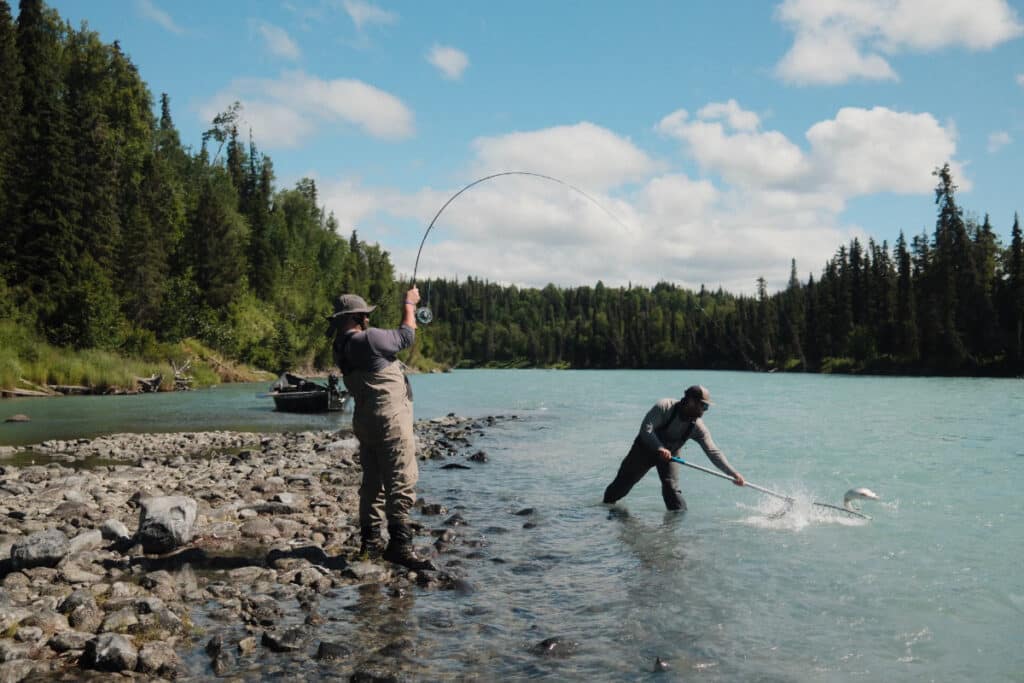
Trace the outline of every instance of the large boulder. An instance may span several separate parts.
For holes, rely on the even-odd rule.
[[[31,534],[23,540],[14,544],[11,549],[11,564],[14,569],[19,569],[43,566],[48,567],[54,567],[69,553],[69,542],[66,536],[58,529],[49,529]]]
[[[197,514],[197,503],[194,499],[183,496],[161,496],[159,497],[143,498],[140,502],[141,507],[139,526],[136,537],[146,553],[166,553],[192,541]]]
[[[130,639],[122,635],[111,633],[102,633],[87,643],[80,664],[87,668],[105,671],[135,671],[138,659],[138,652]]]

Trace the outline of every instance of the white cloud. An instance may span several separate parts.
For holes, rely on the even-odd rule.
[[[453,47],[438,45],[434,45],[429,52],[426,59],[441,72],[444,77],[450,80],[456,80],[460,79],[463,73],[468,66],[469,62],[467,55],[463,52]]]
[[[988,138],[987,150],[991,153],[995,153],[1012,142],[1012,139],[1008,132],[1004,131],[998,131],[990,134]]]
[[[1022,87],[1024,87],[1024,73],[1022,73],[1017,75],[1016,80],[1017,84],[1021,86]]]
[[[886,58],[907,51],[927,52],[953,47],[961,47],[973,50],[987,50],[1024,34],[1024,27],[1013,8],[1004,0],[987,0],[930,2],[926,0],[785,0],[776,9],[777,18],[792,29],[795,35],[793,45],[776,66],[776,75],[786,81],[799,84],[839,84],[855,78],[870,80],[894,80],[898,77]]]
[[[348,79],[323,80],[299,71],[286,73],[277,79],[239,79],[202,105],[199,112],[206,122],[236,99],[243,104],[242,118],[251,125],[259,140],[269,148],[295,147],[300,145],[323,125],[340,123],[347,124],[373,137],[388,140],[406,139],[414,134],[414,113],[397,97],[361,81]]]
[[[343,6],[358,30],[362,30],[366,26],[374,24],[385,25],[395,24],[399,16],[393,12],[382,9],[370,3],[363,0],[344,0]]]
[[[567,179],[572,178],[578,184],[595,189],[603,189],[642,179],[656,169],[656,163],[629,140],[589,122],[582,122],[577,124],[526,132],[516,132],[494,137],[479,137],[472,143],[477,155],[476,172],[480,175],[510,170],[528,170]]]
[[[805,133],[811,149],[805,151],[778,131],[743,130],[733,131],[718,122],[690,119],[683,109],[666,116],[656,127],[659,131],[682,142],[704,171],[721,176],[729,183],[740,187],[813,193],[831,193],[841,203],[851,197],[879,192],[910,193],[927,192],[933,184],[931,170],[952,159],[955,149],[955,130],[941,126],[930,114],[912,114],[876,107],[872,109],[842,108],[834,119],[815,124]],[[961,168],[954,163],[954,171],[960,175]],[[965,188],[969,181],[962,178],[961,183]]]
[[[962,190],[970,186],[955,160],[956,131],[927,114],[896,112],[882,107],[840,109],[833,118],[811,125],[802,140],[794,141],[777,131],[763,130],[760,116],[731,101],[698,107],[695,117],[682,110],[667,115],[657,128],[680,143],[685,161],[694,160],[707,175],[697,178],[652,157],[626,137],[589,122],[482,138],[473,141],[474,160],[460,181],[407,193],[343,178],[321,185],[321,196],[342,222],[358,227],[361,238],[387,243],[398,272],[411,275],[422,233],[439,208],[467,184],[486,175],[511,169],[542,173],[572,184],[587,197],[561,184],[534,177],[504,176],[474,185],[445,208],[424,246],[417,277],[473,277],[528,286],[594,284],[598,279],[610,286],[670,281],[696,289],[702,285],[752,295],[759,275],[765,277],[771,290],[786,286],[791,259],[796,259],[801,279],[819,271],[839,246],[864,232],[843,222],[842,214],[850,198],[878,193],[916,193],[928,207],[935,181],[930,171],[949,160]]]
[[[743,110],[733,98],[724,103],[710,103],[699,110],[697,114],[699,118],[710,120],[722,119],[726,121],[730,127],[736,130],[751,131],[756,130],[760,125],[760,117],[754,112]]]
[[[260,22],[257,27],[266,42],[268,50],[273,54],[292,61],[298,60],[301,56],[301,52],[298,46],[285,30],[271,24],[264,22]]]
[[[184,33],[184,29],[177,24],[170,15],[156,6],[152,0],[136,0],[136,4],[139,11],[144,17],[152,20],[167,30],[179,35]]]
[[[842,108],[834,119],[817,123],[807,131],[806,136],[811,145],[812,177],[805,180],[812,186],[830,188],[845,197],[850,197],[885,192],[908,194],[929,192],[935,185],[931,172],[949,160],[962,189],[969,189],[970,184],[961,167],[953,159],[956,147],[956,131],[951,127],[945,128],[930,114],[896,112],[883,107],[869,109]]]
[[[720,174],[729,182],[747,186],[774,185],[790,183],[808,173],[808,163],[802,151],[779,132],[758,132],[756,115],[736,109],[729,118],[742,121],[744,127],[733,132],[730,126],[707,118],[719,118],[723,105],[713,104],[702,108],[703,119],[691,120],[685,110],[679,110],[665,117],[656,127],[660,132],[684,142],[701,167]],[[748,127],[752,121],[755,128]]]

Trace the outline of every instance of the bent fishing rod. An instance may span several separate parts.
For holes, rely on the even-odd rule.
[[[722,473],[687,461],[674,455],[671,460],[680,464],[700,471],[729,481],[734,482],[734,478]],[[765,494],[785,501],[791,505],[795,503],[797,499],[776,492],[749,482],[745,482],[745,486]],[[859,512],[842,507],[825,503],[816,502],[812,502],[812,505],[832,509],[861,518],[871,520],[869,516]]]
[[[415,287],[417,277],[419,260],[425,243],[437,220],[449,205],[462,194],[473,187],[491,179],[507,176],[517,175],[533,177],[555,182],[576,192],[591,202],[628,231],[629,227],[609,210],[590,195],[574,185],[555,177],[535,172],[525,171],[503,171],[480,178],[466,185],[450,197],[440,208],[430,222],[421,240],[416,256],[411,284]],[[429,306],[429,287],[428,289],[427,304],[418,308],[416,312],[417,323],[426,325],[433,321],[433,314]]]

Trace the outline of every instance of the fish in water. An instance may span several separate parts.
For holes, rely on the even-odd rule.
[[[844,502],[843,504],[846,509],[854,511],[859,510],[859,507],[853,505],[853,501],[866,499],[871,500],[878,500],[881,498],[869,488],[862,487],[854,488],[847,491],[844,496]]]

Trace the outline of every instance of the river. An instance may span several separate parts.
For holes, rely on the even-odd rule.
[[[389,627],[414,641],[426,680],[487,679],[778,681],[1024,681],[1024,575],[1020,568],[1024,527],[1024,381],[1002,379],[892,378],[692,371],[476,371],[413,376],[417,417],[515,415],[523,419],[500,422],[476,443],[490,458],[466,471],[441,470],[444,460],[424,463],[420,487],[424,499],[464,508],[485,559],[463,564],[475,589],[463,593],[422,591],[403,601]],[[33,422],[0,425],[0,444],[24,443],[117,431],[282,430],[336,429],[346,424],[345,416],[307,417],[274,413],[264,385],[233,385],[181,394],[3,401],[0,417],[25,412]],[[613,510],[599,502],[644,414],[657,398],[677,396],[693,382],[708,385],[715,403],[704,419],[731,462],[749,481],[797,498],[791,511],[775,519],[779,502],[703,473],[685,470],[682,487],[690,509],[685,515],[665,513],[653,471]],[[347,616],[363,594],[341,590],[321,604],[323,638],[358,640],[373,628]],[[868,522],[811,507],[810,500],[839,504],[847,488],[871,487],[882,499],[863,503]],[[540,656],[534,647],[551,636],[576,644],[565,657]],[[692,443],[683,455],[697,464],[710,464]],[[656,657],[668,662],[668,671],[654,673]],[[305,675],[329,674],[315,667]]]

